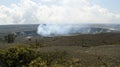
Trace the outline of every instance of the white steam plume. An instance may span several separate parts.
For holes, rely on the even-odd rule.
[[[44,37],[49,36],[49,37],[54,36],[66,36],[76,34],[81,33],[82,28],[81,30],[81,28],[82,26],[78,24],[79,25],[75,24],[40,24],[38,28],[37,33],[42,36],[46,36]],[[84,27],[86,26],[85,24]]]

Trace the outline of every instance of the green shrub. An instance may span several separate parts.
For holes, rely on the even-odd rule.
[[[30,62],[29,67],[47,67],[46,62],[47,61],[43,61],[41,57],[39,57],[34,60]]]
[[[0,59],[2,63],[3,64],[8,67],[21,67],[21,65],[26,65],[32,61],[30,60],[33,60],[36,56],[35,52],[31,49],[26,47],[12,47],[10,48],[9,48],[5,50],[1,50],[0,53]]]

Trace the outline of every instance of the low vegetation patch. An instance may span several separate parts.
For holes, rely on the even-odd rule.
[[[42,53],[38,52],[40,51],[36,52],[35,49],[24,46],[12,46],[14,47],[10,47],[5,49],[1,49],[0,52],[0,66],[5,67],[23,67],[21,66],[26,67],[51,67],[59,65],[57,66],[61,65],[59,66],[63,65],[66,66],[64,65],[69,65],[70,62],[67,61],[71,59],[68,59],[68,58],[65,52],[54,52]]]
[[[84,57],[82,58],[78,58],[69,56],[69,54],[67,52],[63,51],[59,51],[45,52],[41,52],[39,49],[41,48],[36,48],[32,47],[29,45],[23,46],[25,45],[12,45],[12,46],[2,49],[0,49],[0,67],[87,67],[85,66],[90,67],[113,67],[113,65],[113,64],[106,61],[105,62],[103,56],[102,58],[100,57],[99,56],[98,61],[101,61],[97,64],[99,65],[94,66],[95,63],[96,65],[96,61],[94,64],[90,64],[93,66],[89,66],[85,65],[86,63],[89,59],[89,58],[85,61],[81,59],[84,59]],[[119,67],[120,67],[118,64],[118,66],[114,65],[114,66]],[[90,55],[87,56],[90,57]],[[101,62],[101,66],[100,64]]]

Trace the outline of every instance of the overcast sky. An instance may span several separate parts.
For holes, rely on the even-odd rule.
[[[111,23],[120,24],[120,0],[0,0],[0,25],[5,24],[29,24],[52,23],[63,23],[74,24],[91,23],[99,23],[97,24],[104,23]]]

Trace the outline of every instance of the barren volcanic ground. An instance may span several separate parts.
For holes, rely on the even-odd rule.
[[[95,65],[95,67],[100,67],[98,66],[103,65],[107,67],[112,66],[110,67],[120,66],[120,33],[111,33],[113,32],[107,33],[90,34],[80,34],[72,36],[64,36],[48,37],[43,37],[35,34],[33,33],[36,29],[37,27],[36,25],[32,27],[34,28],[29,27],[31,28],[25,26],[25,32],[29,32],[30,29],[32,29],[32,30],[33,35],[30,34],[30,35],[25,34],[25,36],[17,36],[14,43],[7,43],[3,40],[4,38],[4,34],[5,32],[7,35],[7,31],[4,31],[8,29],[8,28],[1,27],[0,47],[0,49],[3,49],[10,46],[18,44],[27,45],[31,45],[36,46],[35,51],[39,51],[43,53],[49,52],[64,51],[69,55],[67,56],[73,58],[73,60],[76,64],[80,64],[83,66],[81,67],[86,67],[90,66]],[[17,31],[13,31],[13,28],[9,27],[11,28],[10,30],[14,32],[22,32],[20,31],[24,28],[19,26],[20,28],[20,30],[17,29]],[[14,28],[16,29],[16,27]]]
[[[105,33],[107,34],[103,33],[105,34],[96,34],[88,35],[88,34],[72,36],[50,37],[33,37],[30,41],[26,39],[24,40],[25,39],[21,39],[25,41],[23,42],[29,44],[33,44],[37,41],[42,47],[41,48],[37,48],[38,52],[40,50],[42,52],[48,52],[63,51],[67,52],[70,57],[73,57],[75,62],[79,64],[79,63],[86,67],[86,66],[95,65],[97,66],[102,65],[112,65],[114,67],[116,65],[120,65],[120,34],[118,33]]]

